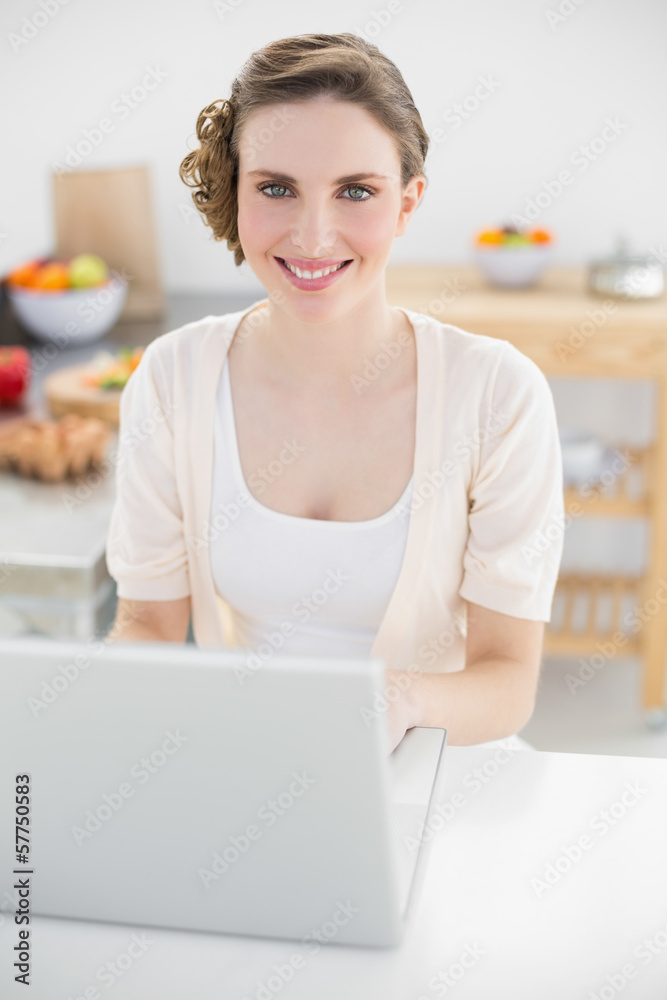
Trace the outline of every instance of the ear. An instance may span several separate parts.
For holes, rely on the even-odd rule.
[[[421,199],[426,187],[426,179],[423,174],[413,175],[407,184],[401,197],[401,209],[397,221],[395,236],[401,236],[406,230],[409,222]]]

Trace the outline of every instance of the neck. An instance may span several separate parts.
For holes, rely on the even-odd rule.
[[[405,316],[387,303],[383,287],[378,287],[343,315],[323,322],[317,318],[317,310],[313,308],[313,319],[295,318],[272,300],[261,311],[263,319],[252,339],[256,356],[261,356],[262,368],[273,378],[294,391],[307,388],[315,393],[325,392],[343,397],[358,395],[358,380],[363,379],[378,354],[404,330]],[[400,363],[388,365],[380,371],[380,377],[368,384],[388,386],[397,381],[404,368]],[[405,347],[400,352],[392,351],[394,357],[405,356]]]

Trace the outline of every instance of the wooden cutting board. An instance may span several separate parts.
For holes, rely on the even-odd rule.
[[[77,170],[53,174],[52,183],[56,238],[56,257],[63,259],[81,253],[95,253],[101,256],[109,266],[123,275],[129,282],[128,292],[122,313],[122,318],[161,318],[165,313],[165,300],[159,261],[157,236],[154,220],[152,183],[149,166],[144,166],[87,171]]]
[[[96,371],[88,363],[59,369],[43,380],[42,387],[52,417],[59,417],[69,413],[74,413],[84,417],[95,417],[106,421],[116,429],[119,424],[119,403],[122,389],[101,389],[85,385],[82,377]]]

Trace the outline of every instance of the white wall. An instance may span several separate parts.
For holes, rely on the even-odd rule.
[[[538,217],[557,234],[556,262],[580,263],[614,248],[617,233],[623,232],[637,251],[667,243],[665,98],[667,94],[667,4],[660,0],[460,0],[392,0],[396,14],[371,38],[401,69],[431,137],[439,127],[447,138],[432,145],[425,167],[431,184],[408,232],[395,243],[394,260],[458,262],[468,258],[471,235],[480,228],[503,223],[566,167],[575,179]],[[53,250],[50,175],[52,165],[106,116],[115,127],[81,164],[87,169],[149,162],[153,173],[155,207],[166,287],[171,291],[261,289],[246,263],[238,270],[224,243],[216,243],[191,209],[190,191],[178,178],[178,164],[193,141],[197,114],[208,102],[228,95],[231,80],[251,51],[272,39],[308,31],[372,33],[375,13],[387,8],[388,0],[336,0],[336,4],[297,0],[155,0],[66,0],[3,0],[0,19],[3,155],[0,159],[0,273],[27,258]],[[580,146],[599,136],[608,117],[619,119],[625,129],[585,170],[570,160]],[[148,67],[157,67],[167,76],[123,119],[111,109],[115,101],[142,81]],[[481,77],[493,79],[495,90],[457,127],[445,114],[472,95]],[[35,33],[28,42],[16,42],[22,30]],[[49,22],[34,30],[32,19]],[[573,13],[558,16],[559,6]]]

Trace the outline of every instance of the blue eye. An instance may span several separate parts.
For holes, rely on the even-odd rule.
[[[259,187],[258,190],[266,194],[267,197],[276,200],[283,200],[284,194],[272,194],[266,193],[271,189],[278,189],[283,192],[291,190],[284,185],[274,182],[270,182]],[[348,197],[343,199],[357,202],[366,201],[372,197],[374,192],[369,188],[359,185],[349,185],[343,190],[350,191],[364,192],[368,197]]]
[[[260,191],[264,191],[270,188],[278,188],[284,191],[288,190],[286,186],[279,184],[275,183],[271,183],[263,186],[259,188]],[[273,198],[278,198],[281,196],[272,194],[266,196]]]
[[[357,185],[351,185],[344,190],[351,191],[358,191],[365,192],[370,197],[372,196],[372,192],[367,188],[363,186]],[[365,201],[370,199],[368,198],[349,198],[343,200],[361,201]]]

